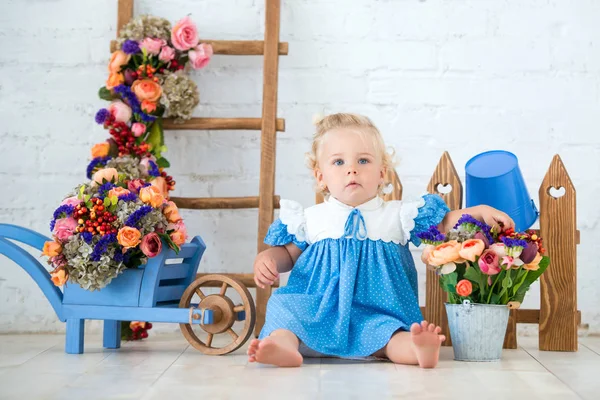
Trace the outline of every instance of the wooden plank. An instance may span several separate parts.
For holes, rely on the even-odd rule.
[[[190,198],[174,197],[170,198],[179,208],[188,209],[240,209],[259,208],[259,197],[255,196],[250,196],[248,197],[211,198]],[[273,196],[271,203],[273,208],[279,208],[280,204],[280,196]]]
[[[207,43],[213,45],[213,54],[226,55],[246,56],[257,55],[264,55],[264,41],[259,40],[255,41],[229,40],[215,40],[201,39],[200,43]],[[278,51],[279,55],[288,55],[288,42],[280,42],[278,45]],[[117,49],[117,41],[111,41],[110,46],[111,53]],[[131,15],[125,22],[126,24],[131,19]]]
[[[571,180],[559,155],[555,155],[539,189],[540,209],[540,228],[547,254],[550,258],[550,265],[541,278],[541,296],[539,346],[540,350],[559,351],[578,351],[577,325],[577,279],[576,256],[576,192]],[[565,189],[564,195],[555,199],[550,193],[552,187]]]
[[[234,278],[238,280],[247,287],[256,287],[254,280],[254,273],[220,273],[217,275],[222,275]],[[216,281],[208,282],[202,286],[204,287],[221,287],[222,282]],[[196,275],[196,279],[200,278],[207,275],[211,275],[215,273],[199,273]],[[273,286],[278,288],[279,284],[279,280],[276,281]]]
[[[274,210],[272,198],[274,194],[275,174],[277,98],[278,78],[278,53],[280,18],[280,0],[266,0],[264,53],[262,119],[260,180],[259,185],[259,215],[257,251],[262,251],[268,247],[263,242],[274,216]],[[255,329],[255,336],[259,334],[264,324],[267,302],[271,294],[271,286],[264,289],[257,288],[256,305],[257,315]]]
[[[261,130],[262,126],[262,118],[192,118],[181,123],[175,123],[173,119],[164,119],[163,126],[164,130]],[[280,118],[276,120],[276,130],[279,132],[285,132],[285,120]]]
[[[460,209],[462,205],[463,188],[458,174],[448,153],[444,151],[428,185],[427,191],[432,194],[436,193],[441,195],[448,206],[452,210]],[[447,339],[444,343],[445,346],[451,346],[451,340],[445,308],[444,304],[447,300],[447,295],[441,288],[439,284],[439,278],[432,269],[427,268],[426,277],[426,308],[425,319],[442,327],[442,332]],[[448,184],[452,186],[452,190],[446,194],[439,191],[439,184],[446,186]]]
[[[517,349],[517,331],[516,327],[517,321],[517,309],[511,309],[510,311],[508,323],[504,341],[503,348],[508,349]]]
[[[122,28],[133,18],[134,6],[134,0],[119,0],[118,3],[117,29],[117,36],[119,35]],[[111,53],[113,51],[111,47]],[[112,41],[111,44],[112,47]]]

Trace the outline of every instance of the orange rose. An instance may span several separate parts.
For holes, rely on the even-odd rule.
[[[141,329],[145,329],[146,327],[146,322],[138,321],[131,321],[130,324],[130,329],[135,332]]]
[[[185,232],[179,231],[174,231],[176,232],[172,232],[170,235],[171,240],[177,245],[180,246],[184,244],[186,239],[186,235]]]
[[[481,255],[485,248],[485,245],[483,241],[479,239],[470,239],[462,242],[461,248],[459,252],[459,256],[464,259],[473,262],[475,262],[476,257]]]
[[[440,266],[452,262],[456,261],[459,257],[459,251],[461,246],[456,240],[452,240],[447,242],[440,244],[430,251],[429,257],[427,263],[432,266]]]
[[[168,187],[167,182],[165,178],[161,176],[158,176],[150,182],[152,186],[154,186],[158,188],[163,196],[163,197],[168,198]]]
[[[179,213],[176,204],[172,201],[168,201],[165,206],[163,210],[163,213],[167,219],[169,223],[174,223],[182,219],[182,218]]]
[[[139,196],[141,201],[152,206],[156,208],[161,206],[165,200],[160,191],[156,186],[148,186],[140,189]]]
[[[108,78],[105,85],[108,90],[110,90],[119,85],[124,83],[124,78],[123,74],[119,73],[111,73]]]
[[[137,80],[132,84],[131,89],[136,96],[141,101],[147,100],[151,102],[155,102],[158,101],[162,94],[162,90],[161,86],[157,83],[150,79],[141,79]]]
[[[117,73],[121,71],[122,66],[126,65],[129,61],[132,55],[126,53],[121,50],[116,50],[118,51],[113,52],[110,59],[108,69],[110,73]]]
[[[538,252],[534,259],[531,263],[525,264],[522,267],[523,269],[528,270],[535,271],[539,269],[539,264],[541,261],[543,257],[539,252]]]
[[[464,297],[469,296],[472,292],[472,284],[469,280],[463,279],[457,283],[456,289],[456,293],[460,296]]]
[[[106,157],[109,153],[110,148],[110,144],[108,142],[105,142],[96,144],[92,147],[91,154],[92,158],[101,157]]]
[[[59,255],[62,251],[62,246],[58,243],[54,241],[49,241],[44,243],[43,250],[42,254],[49,257],[54,257]]]
[[[103,180],[106,180],[108,182],[117,182],[118,180],[118,171],[114,168],[103,168],[105,169],[98,170],[93,176],[93,181],[99,184],[103,184]]]
[[[432,245],[427,245],[424,249],[421,255],[421,261],[425,264],[429,263],[428,262],[428,259],[431,252],[435,247]]]
[[[141,241],[141,232],[137,229],[127,226],[120,229],[117,236],[118,243],[126,249],[136,247]]]
[[[68,279],[68,275],[65,269],[61,268],[53,271],[50,273],[52,282],[56,286],[62,286],[66,283]]]
[[[120,196],[125,195],[130,193],[130,191],[124,188],[118,186],[112,189],[108,192],[108,196],[111,197],[113,196],[118,198]]]
[[[143,111],[146,113],[151,113],[155,111],[156,109],[156,103],[147,100],[143,100],[141,104],[142,111]]]

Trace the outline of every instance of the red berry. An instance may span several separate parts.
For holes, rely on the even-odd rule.
[[[140,335],[142,339],[143,338],[147,338],[148,337],[148,333],[146,331],[142,331]]]
[[[147,322],[146,325],[146,330],[148,330],[152,329],[152,324],[149,322]]]

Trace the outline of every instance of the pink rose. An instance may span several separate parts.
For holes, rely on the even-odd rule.
[[[166,45],[166,41],[162,40],[164,39],[145,38],[140,44],[140,48],[145,49],[146,49],[147,53],[155,55],[158,55],[161,50],[162,46]]]
[[[130,107],[121,101],[117,100],[111,103],[107,108],[108,110],[117,122],[121,122],[128,123],[132,116],[132,111]]]
[[[171,61],[175,56],[175,50],[168,46],[166,46],[161,49],[159,56],[159,60],[165,62],[165,63]]]
[[[139,137],[145,133],[146,131],[146,125],[142,123],[136,122],[137,123],[133,123],[131,129],[132,132],[135,137]]]
[[[142,187],[143,187],[145,183],[143,180],[139,179],[133,179],[127,183],[128,189],[132,192],[137,194]]]
[[[66,257],[62,254],[59,255],[51,258],[51,260],[52,264],[56,267],[54,268],[63,268],[67,266],[67,261]]]
[[[177,222],[175,223],[169,223],[167,226],[167,232],[172,230],[175,231],[170,233],[170,237],[175,244],[180,245],[184,244],[188,237],[187,233],[187,229],[182,219]]]
[[[73,196],[63,200],[61,203],[61,205],[70,205],[74,207],[82,203],[82,200],[77,198],[77,196]]]
[[[494,275],[498,274],[501,270],[499,266],[499,258],[497,254],[493,251],[488,249],[483,252],[478,260],[478,264],[481,270],[485,274],[490,275]]]
[[[53,232],[54,235],[59,241],[64,242],[70,238],[73,234],[78,225],[77,221],[73,218],[69,217],[70,218],[64,218],[56,220],[55,226]]]
[[[211,45],[203,43],[188,52],[189,59],[193,69],[198,69],[202,68],[207,65],[211,58],[213,54],[213,50]]]
[[[160,238],[156,233],[153,232],[148,234],[143,237],[140,245],[140,249],[146,256],[151,258],[157,256],[161,252],[162,248],[162,242]]]
[[[191,20],[190,18],[186,16],[178,22],[173,28],[171,34],[171,40],[175,48],[181,51],[185,51],[194,47],[198,44],[199,40],[196,26]]]
[[[499,258],[501,258],[507,255],[506,249],[504,244],[502,243],[495,243],[490,246],[490,250],[494,252]]]

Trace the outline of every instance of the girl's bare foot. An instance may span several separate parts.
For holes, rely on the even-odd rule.
[[[262,340],[253,339],[250,344],[248,350],[249,362],[257,362],[265,364],[269,364],[281,367],[296,367],[301,366],[303,360],[302,356],[296,348],[280,343],[275,339],[270,337],[268,337]]]
[[[445,339],[445,335],[440,335],[441,327],[431,324],[426,321],[422,321],[421,324],[415,323],[410,327],[411,338],[419,365],[422,368],[434,368],[438,363],[441,344]]]

